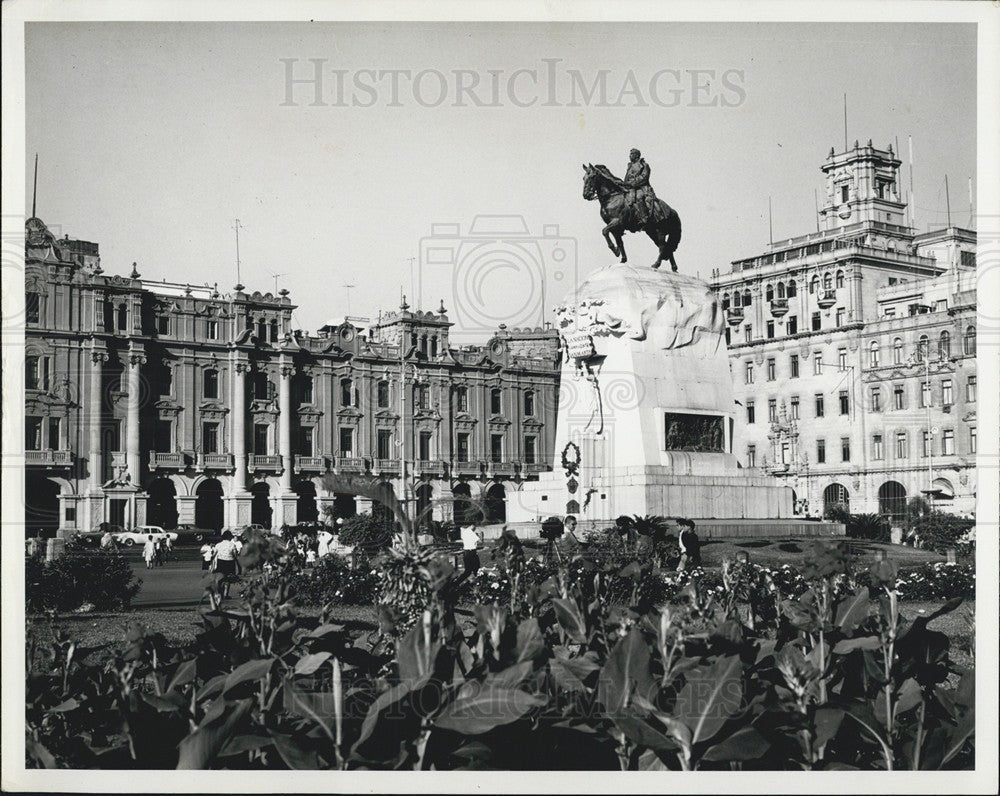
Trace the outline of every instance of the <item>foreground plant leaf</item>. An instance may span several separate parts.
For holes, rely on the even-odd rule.
[[[741,662],[737,656],[719,657],[711,666],[698,668],[687,673],[686,682],[679,695],[673,714],[690,728],[692,735],[692,746],[713,737],[721,728],[740,708],[742,701]]]
[[[252,700],[246,699],[230,704],[230,709],[221,723],[202,727],[183,739],[178,746],[179,754],[177,769],[207,769],[231,737],[239,724],[252,708]]]
[[[548,703],[548,698],[541,694],[530,694],[519,689],[485,686],[466,690],[444,708],[434,722],[434,726],[466,734],[475,735],[487,732],[495,727],[510,723],[520,718],[534,708],[543,706]]]

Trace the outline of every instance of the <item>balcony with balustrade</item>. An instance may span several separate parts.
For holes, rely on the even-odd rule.
[[[232,471],[234,468],[234,460],[232,454],[224,453],[202,453],[197,455],[196,462],[196,470],[201,471],[211,470],[220,471]]]
[[[455,475],[470,475],[479,476],[483,471],[485,464],[480,461],[459,461],[455,460],[452,465],[452,470]]]
[[[770,304],[771,315],[779,318],[787,314],[789,309],[788,300],[784,298],[774,298]]]
[[[742,307],[731,307],[726,310],[726,319],[728,324],[734,327],[738,326],[743,322],[745,315]]]
[[[401,467],[400,459],[382,458],[375,458],[373,464],[372,469],[375,474],[395,475],[400,473]]]
[[[350,451],[342,451],[336,458],[335,464],[337,472],[352,473],[364,473],[368,469],[366,460],[362,457],[357,457]]]
[[[489,477],[513,477],[517,470],[517,462],[498,460],[489,462],[487,468]]]
[[[29,467],[70,467],[72,464],[72,453],[68,450],[29,450],[25,452],[25,464]]]
[[[191,464],[187,454],[179,451],[167,452],[150,451],[149,471],[157,471],[184,470]]]
[[[445,461],[429,459],[427,460],[419,460],[414,463],[415,472],[422,476],[433,477],[444,477]]]
[[[296,455],[294,467],[297,473],[322,473],[327,471],[327,460],[325,456],[312,456]]]
[[[282,461],[280,455],[267,455],[253,454],[249,456],[248,469],[251,472],[265,472],[280,473],[282,470]]]
[[[823,309],[827,309],[833,306],[837,302],[836,291],[831,289],[823,290],[819,295],[817,302],[818,306]]]

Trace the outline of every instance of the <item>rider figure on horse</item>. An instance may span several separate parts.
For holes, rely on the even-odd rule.
[[[629,161],[623,181],[623,185],[626,189],[626,201],[636,214],[639,227],[643,226],[649,221],[657,223],[663,220],[658,200],[649,182],[650,168],[637,148],[630,149]]]

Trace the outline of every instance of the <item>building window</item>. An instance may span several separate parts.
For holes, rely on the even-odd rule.
[[[927,430],[921,432],[921,456],[926,459],[930,454],[931,445],[930,434]]]
[[[970,453],[974,454],[977,453],[977,430],[974,426],[969,428],[969,447]]]
[[[776,399],[768,399],[768,416],[769,422],[773,423],[777,422],[777,404]]]
[[[817,311],[812,313],[811,318],[811,327],[812,331],[819,331],[821,328],[821,313]]]
[[[786,330],[788,335],[792,335],[797,334],[797,316],[788,316],[786,324]]]
[[[953,388],[951,379],[944,379],[942,382],[942,405],[946,407],[950,406],[954,403]]]
[[[306,457],[312,457],[314,454],[314,447],[315,429],[310,426],[305,426],[300,428],[299,439],[299,454]]]
[[[468,412],[468,389],[464,386],[455,387],[456,410],[460,412]]]
[[[950,342],[950,333],[946,330],[941,332],[939,339],[939,359],[949,359],[951,347]]]
[[[844,372],[848,370],[847,359],[847,348],[842,348],[838,350],[838,368],[840,372]]]
[[[836,286],[838,289],[844,287],[845,276],[843,271],[838,271],[836,274]]]
[[[526,464],[535,464],[537,455],[536,446],[536,438],[533,436],[528,436],[524,438],[524,460]]]
[[[765,300],[768,302],[772,302],[774,298],[774,289],[772,285],[768,284],[765,288]]]
[[[747,467],[752,468],[756,467],[756,449],[755,445],[751,444],[747,446]]]
[[[780,448],[780,463],[783,465],[788,465],[790,462],[790,446],[788,442],[782,442]]]
[[[850,458],[851,454],[850,449],[850,438],[846,437],[841,437],[841,458],[842,462],[850,462]]]
[[[893,388],[893,406],[895,410],[900,410],[904,409],[905,402],[904,401],[904,388],[902,384],[896,384]]]
[[[270,342],[277,342],[279,337],[279,325],[277,320],[272,320],[270,323]]]
[[[254,400],[268,400],[273,398],[273,384],[268,378],[266,373],[258,373],[254,375],[253,384]]]
[[[339,449],[341,457],[350,458],[354,457],[354,428],[339,428]]]
[[[502,413],[502,390],[498,388],[492,388],[490,394],[490,401],[491,413],[494,415],[498,415]]]
[[[907,446],[906,431],[899,431],[896,435],[896,459],[906,459],[908,455],[907,452]]]
[[[954,455],[954,431],[950,429],[943,430],[942,441],[942,455]]]
[[[884,455],[883,438],[881,434],[876,434],[873,436],[872,455],[874,460],[884,460]]]
[[[776,374],[775,359],[770,357],[767,361],[767,381],[774,381],[776,378]]]
[[[879,367],[880,363],[880,348],[877,341],[872,341],[869,348],[869,367],[874,368]]]
[[[171,420],[165,419],[156,420],[154,440],[154,447],[157,452],[173,452],[173,424]]]
[[[775,335],[775,325],[773,320],[766,320],[766,335],[767,339],[773,339]]]
[[[931,386],[929,382],[922,382],[920,391],[919,408],[927,408],[931,403]]]
[[[977,399],[977,376],[969,376],[967,381],[966,398],[967,402],[975,402]]]
[[[793,280],[789,282],[787,288],[787,297],[790,298],[795,297],[797,294],[796,282]]]
[[[755,424],[755,405],[754,401],[747,401],[746,405],[747,419],[747,424]]]
[[[841,390],[839,393],[839,405],[840,415],[849,415],[850,407],[849,394],[847,390]]]
[[[822,371],[822,352],[815,352],[813,357],[814,369],[813,368],[814,375],[821,375]]]
[[[157,318],[157,331],[158,335],[170,335],[170,316],[166,315],[159,315]]]
[[[790,418],[793,420],[798,420],[800,416],[800,402],[798,396],[792,396],[790,400]]]
[[[814,275],[809,283],[809,293],[814,294],[818,290],[819,284],[819,279],[818,275]]]
[[[456,457],[458,462],[468,462],[470,455],[470,434],[466,432],[461,432],[457,434],[457,446]]]
[[[128,327],[128,309],[127,305],[123,304],[118,307],[116,314],[116,326],[119,331],[126,331]]]
[[[207,320],[207,338],[210,340],[217,340],[219,337],[219,322],[213,319]]]
[[[881,412],[881,391],[879,387],[873,387],[871,390],[871,407],[873,412]]]
[[[418,458],[422,461],[427,461],[431,460],[431,454],[432,432],[426,431],[422,431],[419,433],[418,444]]]
[[[503,461],[503,435],[499,434],[492,434],[490,440],[490,455],[492,463],[497,464]]]
[[[846,310],[843,308],[837,308],[835,315],[835,324],[837,328],[843,327],[846,315]]]
[[[533,390],[526,390],[523,396],[524,414],[527,416],[534,416],[535,412],[535,394]]]
[[[902,364],[902,353],[903,347],[901,339],[896,338],[893,343],[893,364],[897,365]]]
[[[976,330],[974,326],[969,326],[966,331],[963,340],[963,351],[966,356],[974,356],[976,353]]]
[[[342,378],[340,384],[340,401],[341,405],[346,407],[355,405],[353,383],[352,379],[348,378]]]
[[[302,390],[302,403],[307,404],[312,404],[314,401],[314,384],[312,376],[308,375],[303,375],[301,380]]]
[[[269,424],[255,423],[253,433],[253,449],[254,455],[264,456],[270,453],[269,435],[270,436]]]
[[[745,362],[745,384],[754,384],[754,364],[751,362]]]
[[[388,408],[390,399],[389,396],[389,382],[385,380],[380,380],[376,386],[377,408]]]
[[[206,369],[203,373],[203,395],[205,399],[213,400],[217,400],[219,395],[218,371],[213,369]]]
[[[799,356],[794,354],[790,356],[790,376],[793,378],[799,378]]]
[[[916,357],[917,361],[922,362],[929,356],[929,338],[925,335],[921,335],[918,340],[916,351]]]
[[[752,340],[752,325],[747,323],[744,327],[744,332],[745,342],[750,343]]]
[[[731,337],[731,330],[729,326],[726,326],[724,332],[725,330],[725,336],[726,346],[730,346],[732,342]]]
[[[815,399],[815,416],[819,418],[824,416],[825,409],[824,404],[824,396],[821,392],[814,395]]]
[[[216,422],[204,422],[202,428],[202,452],[205,454],[215,454],[219,452],[219,424]]]
[[[378,429],[376,436],[376,459],[387,460],[393,458],[391,453],[392,447],[392,431],[388,429]]]
[[[26,389],[39,390],[44,391],[48,389],[49,377],[49,360],[47,357],[35,356],[27,356],[25,364],[25,383]]]
[[[428,384],[417,384],[414,391],[415,397],[415,404],[416,408],[424,410],[429,409],[430,399],[430,389]]]
[[[819,439],[817,442],[817,447],[816,451],[817,459],[817,463],[821,464],[825,463],[826,459],[826,453],[825,440]]]
[[[25,416],[25,450],[42,450],[42,417]]]
[[[824,291],[829,291],[833,289],[833,285],[832,276],[830,273],[826,273],[823,278],[823,283]]]
[[[843,204],[849,201],[849,185],[844,185],[840,187],[840,202]]]
[[[26,292],[25,298],[26,302],[26,322],[30,324],[38,324],[40,321],[40,295],[35,292]]]

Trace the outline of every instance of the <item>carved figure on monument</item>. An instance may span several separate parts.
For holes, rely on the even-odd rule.
[[[674,255],[681,239],[681,224],[679,216],[669,205],[657,198],[649,182],[650,169],[637,150],[633,149],[630,154],[630,161],[624,180],[618,178],[604,165],[583,164],[584,180],[583,196],[587,201],[599,199],[601,215],[606,224],[602,232],[609,248],[622,264],[628,261],[622,237],[625,232],[645,232],[658,247],[658,257],[651,267],[657,269],[663,261],[669,261],[674,272],[678,270]]]

